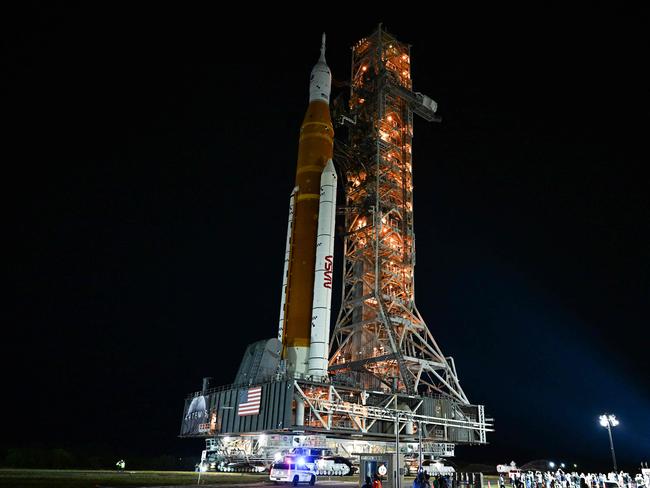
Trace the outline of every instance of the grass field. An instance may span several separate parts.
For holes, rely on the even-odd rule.
[[[153,486],[170,485],[197,485],[198,473],[192,472],[146,471],[132,471],[118,472],[114,471],[72,470],[43,470],[1,469],[0,474],[0,488],[80,488]],[[219,484],[225,486],[242,483],[250,483],[268,480],[268,476],[240,473],[201,473],[201,484]]]

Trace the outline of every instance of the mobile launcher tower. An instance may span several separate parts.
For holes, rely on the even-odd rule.
[[[453,455],[455,444],[486,444],[486,433],[492,430],[491,419],[486,419],[483,406],[471,404],[460,384],[453,359],[442,354],[414,301],[415,241],[413,223],[412,137],[414,113],[429,121],[437,121],[435,101],[412,90],[410,48],[378,26],[378,30],[352,48],[351,90],[347,107],[335,111],[335,120],[348,137],[334,146],[334,131],[330,115],[330,71],[325,60],[325,38],[310,80],[310,102],[300,132],[296,184],[291,194],[278,337],[248,345],[234,384],[210,389],[206,378],[202,389],[186,398],[180,436],[206,438],[209,449],[228,455],[238,452],[266,459],[295,447],[330,448],[345,452],[375,452],[419,450],[436,455]],[[345,204],[338,207],[345,219],[342,301],[330,343],[330,320],[337,177],[344,182]]]

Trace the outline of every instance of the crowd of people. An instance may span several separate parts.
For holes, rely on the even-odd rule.
[[[599,473],[564,473],[561,469],[554,473],[549,471],[545,472],[537,471],[519,472],[508,475],[500,474],[499,479],[499,488],[507,488],[507,484],[512,488],[650,488],[650,475],[638,474],[634,477],[622,471],[619,473],[611,472],[607,474]],[[463,477],[462,473],[454,473],[454,476],[444,475],[430,476],[428,472],[420,471],[413,482],[412,488],[457,488],[461,486],[480,486],[481,482],[479,477]],[[362,488],[381,488],[381,484],[376,479],[372,481],[368,478]]]
[[[413,482],[413,488],[451,488],[454,484],[449,476],[438,475],[431,477],[429,473],[422,471],[420,471],[416,476]],[[366,477],[366,483],[361,488],[382,488],[381,480],[376,476],[374,476],[372,481],[370,477]]]
[[[413,482],[413,488],[453,488],[457,486],[455,482],[455,477],[447,475],[437,475],[431,476],[427,471],[420,471],[416,476]]]
[[[610,483],[615,483],[620,488],[650,488],[650,475],[645,475],[638,474],[633,477],[628,473],[621,472],[619,473],[611,472],[607,474],[601,473],[576,473],[578,472],[565,473],[561,470],[558,470],[554,473],[549,471],[545,472],[535,471],[531,471],[519,473],[510,473],[509,480],[502,473],[499,478],[499,482],[500,488],[506,488],[506,480],[514,488],[616,488]]]

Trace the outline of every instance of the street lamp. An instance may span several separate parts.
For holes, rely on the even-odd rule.
[[[619,422],[614,415],[608,414],[604,414],[599,417],[600,425],[607,428],[609,436],[610,446],[613,461],[614,471],[617,472],[617,466],[614,449],[611,428],[619,425]]]

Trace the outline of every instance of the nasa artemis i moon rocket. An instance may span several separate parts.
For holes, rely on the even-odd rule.
[[[310,376],[318,380],[327,376],[331,306],[337,175],[332,161],[334,132],[330,116],[329,100],[331,85],[331,73],[325,59],[325,34],[323,34],[320,58],[310,73],[309,104],[300,131],[295,187],[290,195],[290,201],[278,338],[282,341],[282,355],[288,374],[295,377]]]

